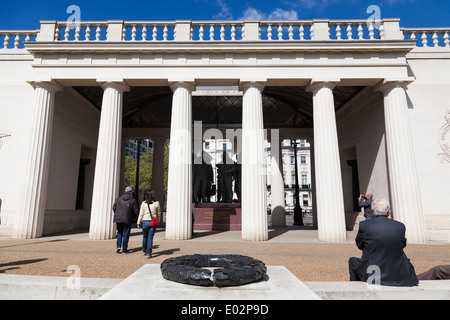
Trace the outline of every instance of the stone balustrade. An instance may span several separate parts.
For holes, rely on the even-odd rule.
[[[450,31],[450,28],[403,28],[402,30],[405,35],[405,39],[417,40],[417,47],[450,47],[450,39],[449,35]]]
[[[29,30],[7,31],[0,31],[0,49],[18,49],[23,48],[23,43],[27,41],[34,41],[39,31],[40,30]]]
[[[339,20],[318,19],[312,20],[286,21],[288,20],[275,21],[248,20],[240,21],[192,21],[188,20],[166,21],[106,21],[101,22],[91,21],[75,23],[52,21],[41,21],[41,30],[21,31],[0,31],[0,46],[3,41],[3,49],[24,48],[24,42],[30,41],[43,42],[163,42],[167,41],[198,42],[267,41],[358,41],[401,40],[417,40],[417,47],[450,47],[449,28],[401,28],[399,24],[400,19],[383,19],[378,21],[358,20]]]
[[[108,27],[108,22],[80,22],[80,23],[71,25],[70,23],[66,22],[56,22],[54,29],[54,41],[100,41],[104,40],[107,33]]]

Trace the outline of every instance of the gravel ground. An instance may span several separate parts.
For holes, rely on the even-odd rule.
[[[284,266],[302,281],[347,281],[349,277],[347,263],[348,259],[353,256],[360,257],[361,253],[352,242],[343,244],[313,243],[246,242],[242,241],[226,242],[213,242],[196,240],[182,241],[173,241],[163,240],[163,229],[158,230],[159,237],[155,237],[153,259],[146,259],[141,250],[140,235],[136,228],[132,230],[134,235],[128,244],[131,253],[124,255],[115,253],[115,240],[98,241],[84,240],[73,240],[65,238],[43,238],[35,240],[0,240],[0,273],[9,274],[52,276],[68,276],[67,269],[72,265],[79,266],[83,278],[126,278],[145,264],[159,264],[167,258],[183,255],[198,254],[238,254],[247,255],[260,260],[269,266]],[[450,245],[410,245],[404,250],[415,267],[417,274],[421,273],[437,265],[450,264]]]

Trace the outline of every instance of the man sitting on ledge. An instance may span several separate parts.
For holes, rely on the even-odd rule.
[[[359,230],[355,240],[357,246],[362,252],[362,258],[350,258],[349,263],[350,281],[364,281],[370,284],[376,284],[388,286],[399,286],[410,287],[418,285],[419,281],[417,277],[413,266],[405,254],[403,250],[406,246],[406,241],[405,233],[406,229],[404,224],[387,218],[391,213],[389,204],[387,200],[382,199],[373,201],[372,208],[374,219],[366,220],[360,223]]]

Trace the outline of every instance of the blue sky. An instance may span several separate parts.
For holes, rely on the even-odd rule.
[[[22,1],[5,1],[0,8],[0,30],[21,30],[39,29],[39,20],[52,20],[65,21],[71,16],[67,12],[67,8],[71,5],[76,5],[80,7],[82,21],[91,21],[122,20],[169,21],[186,19],[191,20],[238,20],[246,18],[273,19],[297,19],[306,20],[319,18],[340,19],[368,19],[372,14],[367,12],[368,6],[375,5],[380,8],[381,18],[401,18],[401,27],[450,27],[450,0],[444,0],[341,0],[290,0],[272,1],[262,0],[258,1],[236,0],[193,0],[189,1],[171,0],[132,0],[128,1],[86,0],[24,0]]]

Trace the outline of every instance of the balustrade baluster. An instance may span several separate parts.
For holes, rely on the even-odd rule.
[[[272,36],[273,38],[273,36],[271,24],[269,24],[267,30],[267,34],[268,40],[273,40]]]
[[[152,41],[157,41],[157,28],[156,24],[153,28],[152,33]]]
[[[371,22],[371,25],[370,23],[368,27],[369,31],[369,38],[370,40],[374,40],[375,39],[374,37],[375,35],[374,30],[374,26]]]
[[[293,40],[294,35],[293,28],[293,27],[290,23],[288,31],[289,33],[289,40]]]
[[[18,34],[16,34],[14,44],[14,48],[17,49],[19,48],[20,42],[20,35]]]
[[[70,33],[70,27],[69,29],[68,25],[66,25],[65,30],[65,34],[64,39],[65,37],[64,41],[69,41]]]
[[[363,36],[363,29],[361,24],[359,24],[358,29],[358,36],[359,40],[363,40],[364,39]]]
[[[353,38],[352,29],[351,24],[348,24],[348,26],[346,30],[347,32],[347,38],[348,40],[352,40]]]
[[[223,24],[222,23],[220,30],[220,40],[223,41],[225,40],[225,29]]]
[[[131,41],[136,41],[137,30],[136,29],[136,25],[133,25],[132,28]]]
[[[428,47],[428,41],[426,32],[423,32],[421,39],[422,39],[422,43],[423,47]]]
[[[283,40],[283,33],[282,24],[279,24],[278,29],[278,39],[279,41]]]
[[[444,39],[445,48],[446,47],[450,47],[450,38],[448,32],[445,32]]]
[[[145,41],[143,42],[147,41],[147,31],[145,23],[142,28],[142,41]]]
[[[122,29],[122,39],[121,37],[122,41],[124,41],[126,40],[126,29],[125,24]]]
[[[101,35],[101,29],[100,25],[97,25],[96,32],[96,40],[94,41],[100,41]]]
[[[435,32],[432,37],[433,41],[433,43],[434,47],[438,47],[439,45],[439,43],[438,34]]]
[[[77,26],[75,32],[75,41],[79,41],[80,37],[80,33],[81,31],[79,27],[79,26]]]
[[[231,40],[234,41],[236,40],[236,32],[235,25],[232,25],[231,30]]]
[[[214,41],[214,26],[212,23],[210,26],[209,33],[210,37],[210,41]]]
[[[342,35],[340,25],[341,24],[337,24],[336,31],[336,36],[337,40],[342,40]]]
[[[203,25],[200,25],[199,32],[199,41],[204,41],[204,30]]]
[[[168,30],[167,25],[164,25],[163,34],[163,41],[167,41],[168,37]]]
[[[4,44],[4,49],[8,49],[9,45],[10,37],[9,39],[9,34],[6,34],[5,36],[3,46]]]
[[[59,41],[60,39],[60,30],[58,26],[56,26],[54,38],[54,41]]]
[[[85,35],[85,41],[90,41],[90,31],[91,33],[89,25],[86,26]]]
[[[303,24],[301,24],[299,30],[299,34],[300,40],[303,40],[301,41],[305,40],[304,36],[305,37],[304,27]]]

